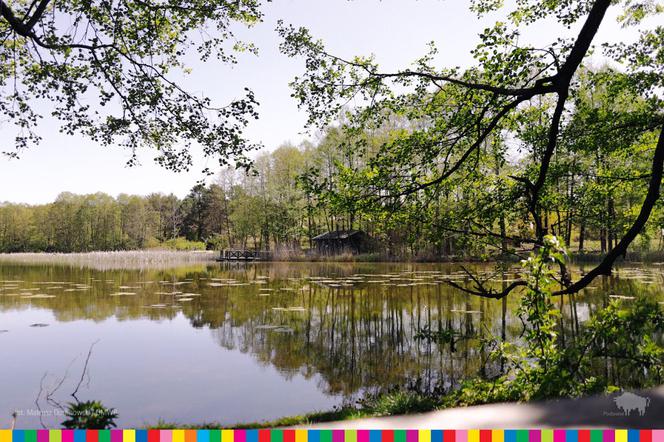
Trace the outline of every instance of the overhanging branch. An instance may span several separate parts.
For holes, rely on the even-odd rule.
[[[584,275],[580,280],[561,290],[554,293],[556,295],[563,295],[577,292],[590,284],[596,276],[605,275],[610,275],[612,270],[613,265],[618,258],[626,255],[628,247],[631,243],[642,230],[649,218],[653,208],[659,199],[664,163],[664,128],[661,130],[653,157],[650,180],[646,197],[642,205],[638,216],[627,232],[613,249],[609,251],[600,264]]]

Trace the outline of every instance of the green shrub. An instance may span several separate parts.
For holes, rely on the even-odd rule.
[[[369,411],[371,415],[381,416],[392,415],[406,414],[424,412],[432,409],[435,405],[435,400],[431,395],[421,394],[405,391],[397,391],[386,394],[363,399],[360,403],[365,412]]]
[[[144,244],[144,248],[149,249],[153,249],[158,248],[161,246],[161,242],[157,239],[153,237],[150,237],[145,240]]]
[[[163,246],[171,250],[181,251],[185,251],[206,250],[206,246],[204,242],[192,241],[187,240],[186,238],[179,237],[177,238],[171,239],[164,242]]]
[[[650,235],[646,230],[638,235],[634,244],[633,249],[642,252],[647,252],[651,250],[652,239]]]
[[[85,402],[69,403],[65,412],[68,419],[62,422],[63,427],[69,429],[106,429],[116,427],[115,420],[118,416],[115,410],[104,407],[100,401],[86,401]]]
[[[208,250],[220,250],[228,248],[228,241],[225,235],[215,234],[207,239],[206,244]]]

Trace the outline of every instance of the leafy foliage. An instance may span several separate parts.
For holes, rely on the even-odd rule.
[[[7,149],[4,153],[15,158],[24,149],[40,141],[37,128],[42,117],[38,105],[46,102],[51,106],[50,115],[61,122],[61,131],[69,134],[80,133],[103,145],[119,143],[129,149],[132,154],[128,164],[138,163],[137,149],[150,146],[158,151],[157,160],[162,166],[174,170],[187,170],[192,164],[191,146],[200,145],[205,155],[217,158],[221,164],[227,164],[233,156],[241,166],[249,164],[244,152],[255,147],[244,139],[243,131],[249,120],[256,117],[257,102],[252,91],[245,89],[244,96],[222,106],[213,104],[210,99],[187,91],[179,85],[179,78],[189,72],[183,60],[189,52],[196,51],[203,61],[213,57],[227,63],[236,63],[235,52],[243,50],[256,51],[250,43],[234,43],[233,25],[238,24],[249,26],[261,20],[260,0],[216,1],[195,0],[162,2],[149,0],[91,2],[38,0],[32,1],[0,2],[0,110],[15,128],[15,150]]]
[[[84,401],[86,402],[69,403],[65,412],[66,420],[61,423],[63,427],[69,429],[108,429],[116,426],[115,421],[118,416],[117,412],[113,409],[109,409],[103,406],[102,402],[96,401]]]
[[[360,164],[340,169],[336,188],[326,191],[326,199],[353,212],[403,225],[416,220],[420,227],[437,231],[436,238],[449,233],[462,236],[462,250],[482,251],[481,242],[500,248],[502,256],[513,254],[522,243],[542,245],[547,234],[554,234],[570,244],[575,221],[580,226],[579,248],[583,250],[586,228],[598,229],[604,258],[593,270],[574,283],[561,268],[562,292],[575,292],[588,285],[596,276],[609,274],[614,263],[636,239],[657,206],[664,164],[664,143],[661,90],[661,28],[645,24],[644,18],[662,12],[661,4],[652,1],[568,0],[541,1],[523,0],[505,7],[501,1],[474,1],[471,8],[481,16],[501,10],[508,17],[483,31],[472,53],[476,64],[466,69],[438,66],[435,47],[409,67],[392,72],[383,72],[372,57],[343,58],[331,53],[307,29],[279,24],[284,54],[305,59],[306,71],[292,81],[294,96],[308,113],[310,126],[327,126],[335,117],[343,121],[342,129],[360,150]],[[605,44],[604,56],[626,67],[621,73],[607,67],[591,73],[583,64],[609,10],[621,8],[623,25],[643,27],[639,40],[630,44]],[[572,38],[558,38],[540,47],[522,43],[522,29],[548,19],[565,28],[578,27],[578,33]],[[379,146],[370,146],[361,135],[388,127],[395,119],[406,122]],[[479,285],[473,294],[498,298],[527,283],[521,281],[496,294]],[[630,199],[625,217],[617,215],[616,199],[623,189]],[[455,210],[443,210],[450,200],[457,200]],[[352,100],[361,104],[355,109],[344,107]],[[588,214],[600,221],[589,227]],[[591,163],[597,175],[585,173]],[[513,219],[517,229],[506,228]]]
[[[658,304],[645,298],[637,300],[632,307],[614,302],[594,315],[584,327],[580,336],[572,344],[562,345],[557,334],[559,312],[551,302],[551,292],[556,283],[552,269],[565,259],[565,251],[555,237],[547,237],[544,246],[522,263],[528,276],[528,284],[520,302],[519,314],[524,324],[523,345],[491,340],[490,344],[493,348],[492,357],[503,363],[504,371],[492,379],[477,378],[464,382],[461,387],[442,399],[446,406],[470,405],[491,402],[537,400],[564,397],[576,397],[587,394],[612,391],[621,388],[641,388],[655,386],[663,382],[664,348],[658,340],[664,330],[664,313]],[[610,377],[597,375],[597,362],[606,363],[608,357],[613,361]]]

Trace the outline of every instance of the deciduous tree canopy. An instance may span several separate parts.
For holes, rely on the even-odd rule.
[[[38,126],[45,113],[61,122],[61,130],[69,134],[80,133],[103,145],[119,144],[133,151],[129,164],[137,163],[136,151],[143,146],[158,150],[156,159],[164,167],[177,171],[187,169],[192,165],[191,145],[200,145],[205,155],[218,159],[222,165],[234,160],[241,165],[249,164],[245,153],[256,146],[246,140],[243,132],[249,120],[257,117],[257,102],[251,90],[237,91],[239,98],[224,104],[213,103],[209,98],[187,91],[179,81],[188,70],[183,61],[187,54],[197,52],[202,60],[216,58],[226,63],[236,63],[236,51],[256,50],[251,44],[237,41],[233,34],[235,24],[250,26],[262,19],[259,0],[221,1],[193,0],[106,0],[102,1],[2,0],[0,6],[0,111],[15,129],[15,147],[3,146],[5,155],[16,157],[24,149],[41,141]]]
[[[283,37],[282,51],[289,56],[306,58],[306,72],[292,82],[294,95],[308,112],[310,125],[328,124],[352,98],[365,104],[346,113],[348,131],[352,134],[383,126],[388,118],[401,117],[410,122],[403,134],[382,144],[377,150],[365,152],[368,158],[360,167],[346,173],[348,191],[339,193],[347,205],[364,210],[397,211],[414,200],[425,205],[428,198],[436,198],[460,180],[486,186],[483,177],[506,161],[509,150],[501,145],[517,142],[528,158],[507,177],[499,177],[477,197],[487,199],[488,208],[501,201],[505,210],[527,218],[533,225],[519,238],[507,237],[503,221],[484,218],[479,227],[482,236],[533,242],[538,247],[549,232],[547,208],[548,198],[556,194],[553,163],[566,145],[572,155],[582,148],[565,135],[581,128],[582,137],[603,134],[592,147],[597,153],[635,146],[636,137],[660,138],[648,144],[650,164],[640,177],[647,181],[640,198],[641,208],[629,218],[630,225],[622,231],[602,262],[579,281],[571,282],[561,262],[561,293],[579,291],[597,275],[610,273],[613,263],[622,255],[644,227],[658,201],[664,161],[664,139],[661,91],[663,74],[664,26],[642,26],[638,40],[630,45],[620,42],[603,45],[603,56],[622,67],[610,80],[592,75],[592,85],[579,81],[583,65],[609,8],[621,8],[623,25],[643,24],[646,17],[662,12],[662,6],[654,1],[569,0],[549,1],[523,0],[507,13],[509,19],[485,30],[472,54],[477,64],[469,69],[435,67],[434,62],[435,48],[409,68],[393,72],[383,72],[372,57],[341,58],[331,53],[305,29],[281,24],[278,30]],[[579,27],[575,38],[553,38],[549,46],[537,47],[522,44],[519,38],[523,29],[548,19],[557,21],[561,27]],[[595,107],[584,115],[583,91],[606,88],[609,109]],[[476,0],[471,7],[481,16],[502,8],[502,2]],[[520,281],[497,293],[480,285],[468,292],[499,299],[524,282]],[[639,98],[636,109],[619,99],[627,96]],[[479,233],[468,223],[460,232]],[[588,118],[579,128],[579,119]],[[500,189],[511,189],[501,196]]]

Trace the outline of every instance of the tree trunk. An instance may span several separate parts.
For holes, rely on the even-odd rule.
[[[574,174],[572,173],[570,180],[570,184],[569,188],[567,221],[565,242],[568,247],[571,245],[572,239],[572,233],[573,225],[572,221],[575,216],[574,208]]]
[[[614,244],[617,244],[617,241],[614,241],[616,237],[615,232],[615,212],[614,201],[613,196],[610,196],[608,202],[608,211],[607,209],[608,215],[608,244],[609,250],[612,249]]]

